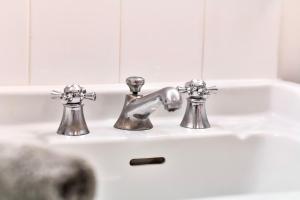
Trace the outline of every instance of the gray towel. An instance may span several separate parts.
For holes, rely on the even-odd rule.
[[[92,168],[83,160],[51,152],[42,148],[30,146],[15,146],[1,145],[0,143],[0,200],[91,200],[94,198],[95,186],[95,177]]]

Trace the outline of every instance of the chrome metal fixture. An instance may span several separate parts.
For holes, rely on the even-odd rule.
[[[60,125],[57,131],[57,133],[61,135],[74,136],[78,136],[88,134],[89,132],[84,116],[83,109],[84,104],[81,102],[85,99],[96,101],[96,94],[93,92],[89,93],[82,87],[78,85],[74,84],[65,87],[63,92],[56,91],[52,91],[51,95],[53,99],[61,99],[64,107],[62,120]]]
[[[177,88],[180,93],[186,93],[190,96],[187,99],[187,106],[185,114],[181,124],[182,127],[194,129],[203,129],[210,128],[210,124],[207,117],[206,109],[205,104],[207,99],[209,95],[217,93],[218,89],[215,87],[207,87],[205,82],[203,81],[195,79],[191,81],[186,83],[184,87],[177,87]]]
[[[174,111],[181,108],[182,103],[182,99],[180,94],[176,88],[171,87],[167,87],[152,93],[146,96],[140,95],[138,94],[145,82],[144,78],[140,77],[130,77],[126,79],[126,82],[129,87],[132,94],[126,95],[125,102],[124,106],[119,118],[113,127],[120,129],[127,130],[133,130],[137,131],[142,130],[147,130],[153,128],[153,126],[149,118],[150,114],[156,110],[160,105],[164,105],[165,110],[169,111]]]

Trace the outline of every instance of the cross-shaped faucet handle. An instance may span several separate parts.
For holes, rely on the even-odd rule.
[[[195,98],[202,98],[206,99],[209,95],[217,93],[218,89],[215,86],[209,87],[206,86],[206,82],[201,80],[194,79],[186,83],[184,87],[177,87],[177,88],[180,93],[187,93],[190,97]]]
[[[62,92],[54,90],[51,93],[52,98],[55,99],[61,99],[64,105],[65,104],[78,104],[82,103],[83,100],[86,99],[94,101],[96,100],[96,93],[94,92],[87,93],[86,89],[76,84],[71,84],[73,85],[69,85],[64,88],[64,92]]]

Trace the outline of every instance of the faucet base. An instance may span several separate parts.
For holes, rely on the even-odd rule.
[[[192,98],[191,97],[187,99],[187,106],[186,110],[185,115],[180,125],[183,127],[187,128],[196,129],[205,129],[210,128],[210,124],[207,117],[205,105],[205,99],[202,99]]]
[[[61,135],[72,136],[76,136],[85,135],[89,133],[89,132],[83,113],[83,104],[65,104],[64,106],[64,110],[62,120],[60,125],[57,131],[57,134]]]
[[[138,131],[149,130],[153,128],[153,126],[150,120],[149,119],[143,120],[139,120],[127,118],[120,117],[118,121],[115,123],[114,128],[115,128],[123,130]]]
[[[143,97],[139,95],[126,95],[126,96],[123,109],[117,121],[114,126],[114,128],[120,129],[122,130],[139,131],[148,130],[153,128],[153,126],[149,118],[148,118],[150,114],[140,115],[128,115],[127,111],[126,113],[125,111],[127,107],[130,103],[131,102],[137,99]]]

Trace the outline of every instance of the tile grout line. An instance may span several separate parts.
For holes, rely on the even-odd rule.
[[[284,2],[282,1],[280,1],[280,8],[279,25],[279,30],[278,39],[277,50],[277,54],[276,77],[277,79],[280,78],[281,70],[281,40],[283,33],[282,34],[283,28],[282,28],[284,21]]]
[[[32,84],[31,81],[31,63],[31,0],[28,0],[27,3],[27,56],[26,54],[27,60],[27,64],[26,62],[27,67],[27,71],[28,75],[27,76],[28,80],[28,84],[30,85]]]
[[[201,64],[201,80],[204,80],[204,73],[205,69],[204,71],[205,63],[205,54],[206,38],[206,6],[207,8],[206,4],[207,4],[206,0],[203,0],[203,17],[202,22],[203,20],[202,29],[202,33],[203,31],[202,38],[202,53],[201,57],[202,55]]]
[[[119,27],[119,47],[118,45],[119,55],[118,57],[119,61],[118,78],[118,82],[121,83],[121,73],[122,57],[122,27],[123,23],[122,22],[122,0],[119,0]]]

